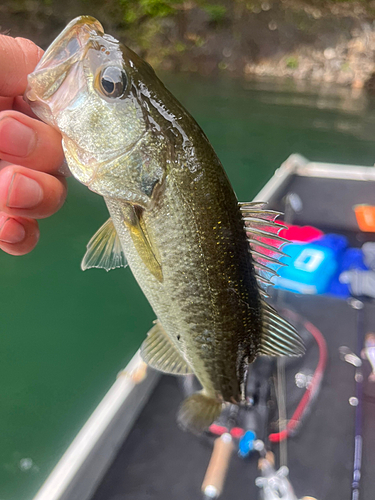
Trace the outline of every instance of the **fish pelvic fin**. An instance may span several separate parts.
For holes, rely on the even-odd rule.
[[[223,403],[217,399],[206,395],[204,390],[196,393],[186,399],[180,407],[177,418],[178,424],[183,430],[187,430],[197,435],[201,434],[206,429],[218,418],[222,410]]]
[[[262,331],[262,336],[259,354],[274,356],[302,356],[305,352],[305,347],[303,342],[295,328],[287,321],[282,318],[272,306],[262,300],[262,322],[263,326]]]
[[[81,263],[81,268],[83,271],[91,268],[101,268],[109,271],[113,269],[127,266],[128,264],[122,249],[120,241],[111,218],[109,218],[99,229],[89,241],[86,252]]]
[[[190,367],[171,340],[161,324],[157,319],[154,325],[148,333],[146,338],[142,344],[140,352],[142,358],[148,365],[157,370],[165,373],[177,375],[186,375],[194,373]]]

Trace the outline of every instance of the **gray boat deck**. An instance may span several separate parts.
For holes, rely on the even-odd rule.
[[[318,327],[325,337],[328,347],[328,362],[320,392],[298,435],[288,440],[288,463],[291,481],[298,497],[310,495],[320,500],[349,500],[353,465],[355,408],[349,405],[348,399],[355,394],[354,368],[340,360],[338,349],[343,345],[349,346],[353,351],[357,351],[356,312],[346,300],[325,296],[307,296],[285,293],[282,298],[285,305],[299,313]],[[182,431],[176,425],[175,415],[183,395],[177,379],[169,376],[163,376],[93,496],[91,500],[196,500],[201,498],[200,488],[212,449],[212,440],[198,438]],[[312,224],[327,232],[335,232],[347,235],[352,246],[360,246],[364,241],[375,240],[375,233],[363,234],[358,231],[352,210],[354,204],[375,202],[375,183],[332,179],[307,178],[293,176],[271,200],[270,208],[283,210],[283,197],[290,191],[298,193],[305,206],[294,222],[301,224]],[[371,366],[365,361],[363,369],[365,377],[363,411],[363,462],[360,500],[373,500],[375,489],[375,385],[366,381]],[[223,500],[260,498],[253,480],[258,476],[256,456],[245,461],[233,455],[223,495]],[[375,303],[368,299],[363,310],[364,332],[375,330]],[[288,389],[293,386],[293,375],[298,367],[287,367]],[[316,350],[311,359],[312,369],[316,360]],[[303,366],[306,360],[297,361]]]

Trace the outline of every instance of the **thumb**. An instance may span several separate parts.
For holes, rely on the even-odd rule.
[[[12,97],[23,94],[27,85],[27,75],[32,72],[43,54],[43,50],[36,45],[30,40],[22,38],[15,38],[4,35],[0,35],[0,96]]]

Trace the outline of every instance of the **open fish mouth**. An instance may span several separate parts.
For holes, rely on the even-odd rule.
[[[50,67],[56,64],[62,63],[74,57],[81,49],[81,48],[86,46],[88,41],[92,38],[104,35],[104,30],[100,22],[94,18],[89,16],[81,16],[71,21],[61,33],[54,41],[40,60],[38,67],[42,69],[47,66]]]
[[[104,33],[103,27],[95,18],[88,16],[81,16],[71,21],[62,32],[49,47],[39,62],[33,73],[28,76],[28,86],[24,94],[25,101],[34,106],[37,101],[37,106],[43,108],[43,119],[54,125],[49,108],[51,104],[50,99],[60,88],[65,80],[68,73],[72,72],[79,62],[84,59],[88,49],[94,45],[98,44],[98,40],[103,37]],[[71,97],[82,87],[78,73],[73,80],[65,94]]]

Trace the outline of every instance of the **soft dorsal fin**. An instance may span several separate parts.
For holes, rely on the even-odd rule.
[[[278,276],[277,269],[285,264],[278,259],[287,255],[280,249],[289,241],[283,238],[278,235],[281,229],[286,227],[282,224],[275,222],[276,218],[282,213],[271,210],[264,209],[265,203],[261,202],[239,203],[244,224],[244,228],[247,234],[249,244],[260,292],[264,295],[267,287],[273,284],[271,280],[273,276]]]
[[[304,354],[305,348],[301,338],[293,326],[281,317],[274,308],[264,301],[262,299],[262,325],[263,323],[262,337],[260,349],[260,354],[275,356],[300,356]]]
[[[81,263],[81,269],[84,270],[92,268],[102,268],[108,271],[116,268],[125,267],[128,265],[126,259],[122,250],[120,241],[111,218],[109,218],[100,228],[89,241],[86,252]]]
[[[146,338],[141,347],[141,355],[144,361],[150,366],[155,369],[166,373],[178,375],[185,375],[192,374],[193,372],[174,344],[170,339],[159,321],[157,319],[154,325],[148,333]]]

